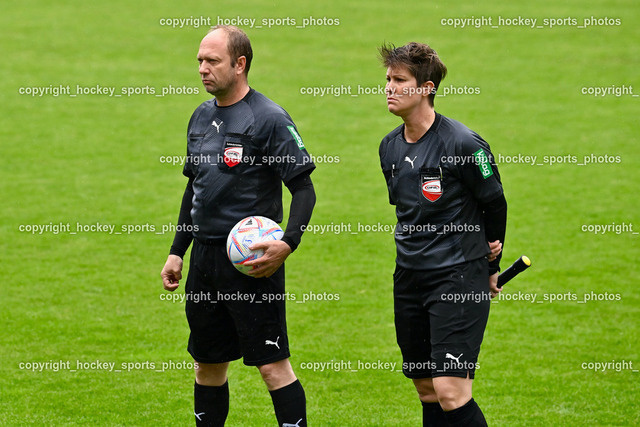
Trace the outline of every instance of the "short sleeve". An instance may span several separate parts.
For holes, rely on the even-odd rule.
[[[481,203],[486,203],[491,201],[503,194],[503,190],[500,177],[494,157],[487,142],[474,132],[471,132],[461,137],[456,145],[456,159],[464,159],[457,165],[459,176],[464,185],[471,191],[475,199]]]
[[[191,160],[193,157],[192,147],[198,146],[200,141],[204,137],[204,133],[199,133],[194,127],[195,123],[197,123],[199,117],[204,108],[204,104],[203,104],[197,108],[192,115],[189,121],[187,129],[187,151],[182,174],[191,179],[195,178],[196,173],[194,164]]]
[[[271,121],[271,126],[267,145],[266,156],[266,161],[270,167],[274,168],[285,184],[303,172],[315,169],[312,157],[307,151],[302,138],[292,120],[286,115],[278,115]]]

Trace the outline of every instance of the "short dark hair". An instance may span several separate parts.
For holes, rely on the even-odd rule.
[[[379,49],[381,60],[385,67],[393,67],[405,66],[416,79],[418,87],[428,81],[432,81],[434,85],[434,91],[428,95],[431,105],[433,105],[436,91],[447,73],[447,68],[438,56],[436,51],[426,44],[413,42],[401,47],[397,47],[392,44],[383,44]]]
[[[245,32],[236,26],[228,25],[216,25],[210,29],[209,33],[210,33],[218,29],[225,31],[228,36],[227,48],[231,58],[231,66],[235,66],[238,58],[242,56],[246,57],[246,63],[244,72],[246,76],[248,74],[253,56],[251,44],[249,39]]]

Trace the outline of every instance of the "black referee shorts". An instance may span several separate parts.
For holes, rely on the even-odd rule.
[[[479,352],[488,318],[490,305],[490,296],[488,276],[488,263],[485,257],[477,260],[442,269],[425,271],[405,269],[397,266],[394,275],[394,310],[397,341],[403,356],[403,373],[409,378],[415,379],[445,376],[474,378]]]
[[[242,357],[245,364],[251,366],[259,366],[285,359],[290,356],[287,335],[285,314],[284,265],[270,277],[257,279],[240,273],[227,258],[225,245],[206,245],[194,239],[190,260],[189,272],[185,288],[186,310],[187,319],[190,327],[188,350],[196,362],[205,363],[220,363],[236,360]]]

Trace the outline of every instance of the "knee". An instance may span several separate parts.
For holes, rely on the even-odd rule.
[[[196,363],[195,370],[196,381],[198,384],[210,386],[222,386],[227,380],[227,373],[228,363],[213,364]]]
[[[285,386],[295,381],[296,378],[290,365],[287,360],[282,361],[264,365],[258,367],[261,375],[269,390],[274,390]]]
[[[455,409],[459,406],[460,396],[458,392],[453,390],[449,390],[445,391],[438,392],[437,398],[441,406],[445,411],[449,411]]]
[[[432,381],[429,377],[428,379],[414,380],[414,384],[416,388],[419,398],[423,402],[436,402],[438,401],[436,393]]]
[[[258,369],[264,381],[268,384],[272,381],[279,376],[278,368],[273,365],[275,364],[266,364],[268,365],[263,365],[258,367]]]
[[[446,386],[442,387],[438,387],[437,394],[437,399],[444,411],[450,411],[462,406],[466,403],[471,399],[471,394],[465,389],[460,387],[450,386]]]
[[[472,380],[469,378],[447,377],[436,377],[433,382],[439,403],[445,411],[450,411],[462,406],[470,400],[472,396]]]
[[[438,402],[438,399],[436,394],[435,391],[428,392],[424,392],[418,391],[419,398],[421,402],[430,403]]]

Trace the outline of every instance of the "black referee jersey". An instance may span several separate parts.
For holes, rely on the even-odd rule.
[[[215,105],[215,99],[204,102],[194,111],[188,126],[188,149],[183,174],[193,180],[193,195],[191,216],[194,226],[193,236],[201,240],[225,240],[232,227],[242,218],[252,215],[263,215],[279,223],[283,219],[282,196],[282,182],[287,182],[304,172],[313,170],[315,167],[290,116],[284,109],[257,91],[251,89],[241,101],[230,106],[222,107]]]
[[[499,174],[488,144],[477,134],[459,122],[436,113],[435,121],[427,132],[416,143],[408,143],[404,137],[404,124],[393,130],[382,140],[379,150],[382,169],[387,183],[390,203],[396,206],[397,222],[395,234],[397,249],[396,263],[403,268],[419,270],[428,270],[450,266],[485,257],[489,252],[481,206],[501,196],[503,192]]]

